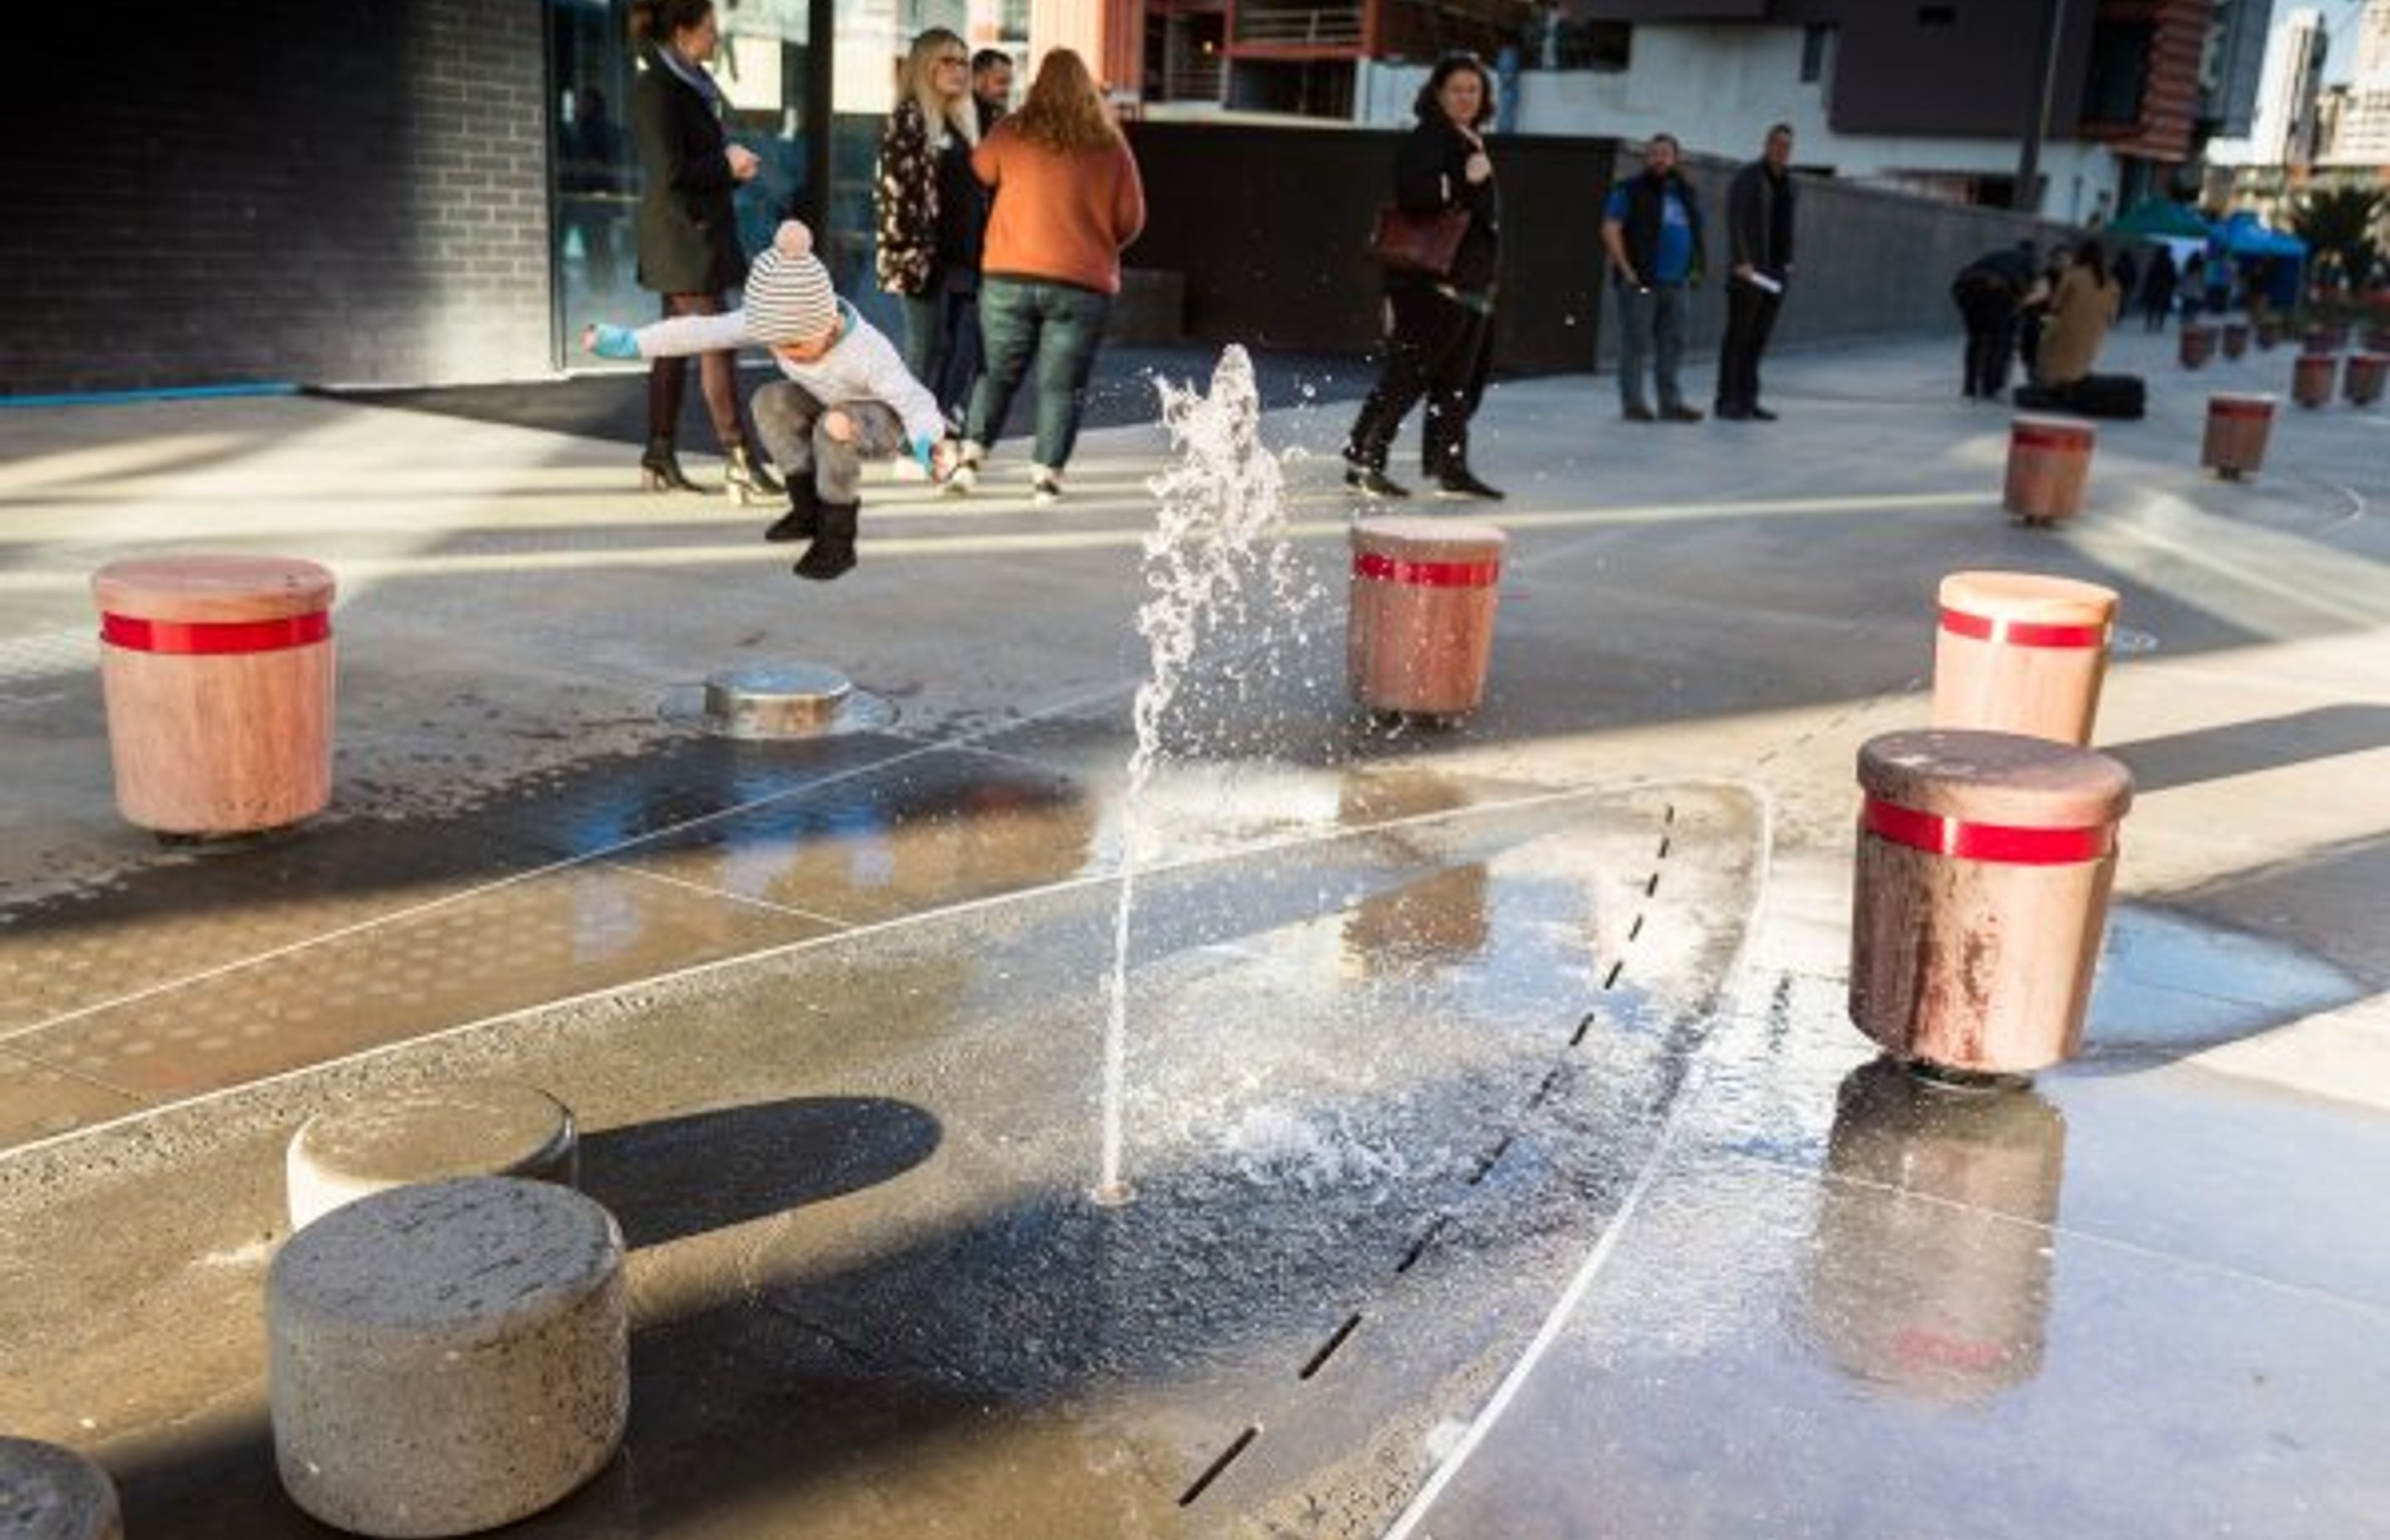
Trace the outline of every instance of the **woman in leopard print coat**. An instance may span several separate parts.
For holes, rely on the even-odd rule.
[[[880,288],[901,298],[905,314],[905,363],[951,415],[958,417],[980,367],[977,296],[989,195],[970,169],[979,120],[970,94],[969,51],[961,37],[944,28],[931,28],[915,38],[905,64],[902,94],[883,135],[878,166],[876,270]]]

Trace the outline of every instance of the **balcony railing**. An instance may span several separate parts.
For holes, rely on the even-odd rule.
[[[1240,5],[1235,12],[1233,44],[1289,46],[1359,47],[1364,38],[1364,9],[1360,3],[1332,6]]]

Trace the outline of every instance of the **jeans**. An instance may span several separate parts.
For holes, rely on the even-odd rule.
[[[847,434],[842,440],[822,425],[827,413],[816,396],[785,379],[765,384],[755,391],[752,404],[759,438],[792,486],[810,477],[821,503],[842,507],[857,503],[860,466],[864,460],[885,459],[909,453],[903,422],[893,408],[878,401],[850,401],[835,409],[848,420]]]
[[[1619,385],[1622,406],[1631,413],[1646,410],[1642,378],[1649,359],[1661,410],[1672,410],[1684,404],[1678,377],[1687,296],[1682,285],[1659,285],[1641,289],[1620,285],[1617,289],[1620,320]]]
[[[921,295],[901,296],[905,326],[903,358],[909,372],[931,391],[941,410],[957,420],[966,408],[982,364],[977,290],[955,290],[940,287]]]
[[[1492,320],[1486,312],[1446,297],[1430,288],[1404,288],[1387,296],[1392,321],[1383,369],[1349,435],[1343,456],[1352,464],[1382,471],[1404,417],[1423,397],[1428,404],[1422,428],[1422,470],[1434,479],[1469,470],[1469,425],[1480,403],[1490,369]]]
[[[991,276],[983,277],[978,310],[986,365],[972,395],[965,437],[991,448],[1002,430],[1018,390],[1034,365],[1035,413],[1034,464],[1058,471],[1065,468],[1075,443],[1088,379],[1112,300],[1109,294],[1060,282]]]

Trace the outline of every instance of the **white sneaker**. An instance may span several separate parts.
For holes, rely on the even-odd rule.
[[[1033,501],[1036,506],[1050,506],[1060,501],[1064,495],[1060,471],[1042,466],[1033,465],[1030,477]]]
[[[987,452],[985,446],[966,439],[961,443],[957,455],[957,462],[944,484],[944,490],[950,494],[963,495],[976,489],[979,468]]]
[[[892,480],[901,482],[922,482],[929,480],[929,471],[908,453],[901,453],[892,462]]]

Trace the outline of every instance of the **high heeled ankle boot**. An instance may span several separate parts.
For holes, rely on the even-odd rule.
[[[731,500],[741,505],[779,497],[786,490],[771,474],[764,463],[756,459],[743,443],[730,444],[726,451],[725,491]]]
[[[642,490],[649,492],[680,491],[700,491],[686,476],[678,465],[674,440],[667,438],[653,438],[649,441],[640,463]]]
[[[859,507],[857,503],[834,504],[823,501],[818,507],[818,529],[813,542],[792,568],[797,575],[816,581],[831,581],[856,566],[854,545]]]

